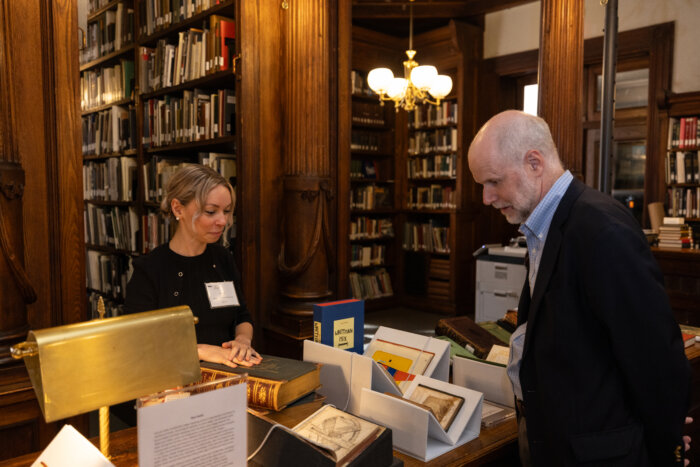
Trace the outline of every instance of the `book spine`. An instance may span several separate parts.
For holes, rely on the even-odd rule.
[[[440,324],[437,325],[436,332],[437,335],[444,335],[448,337],[469,350],[478,358],[485,359],[487,355],[486,349],[476,345],[460,333],[451,327]]]
[[[284,408],[279,406],[278,397],[282,382],[266,380],[248,376],[247,385],[247,394],[248,406],[264,409],[268,409],[278,411]],[[207,382],[231,376],[231,374],[210,369],[201,368],[202,378],[202,382]]]
[[[249,377],[248,381],[247,390],[248,405],[260,408],[271,409],[277,411],[281,410],[284,407],[280,407],[278,401],[278,396],[281,385],[281,382],[276,382],[261,380]]]

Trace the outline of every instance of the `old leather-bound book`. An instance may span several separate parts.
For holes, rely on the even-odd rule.
[[[439,319],[435,329],[436,335],[443,335],[450,338],[473,353],[476,357],[485,359],[494,344],[499,345],[504,345],[498,338],[474,322],[471,318],[464,316]]]
[[[202,380],[206,382],[226,377],[235,374],[248,373],[248,385],[247,389],[248,405],[251,407],[267,409],[278,411],[300,398],[312,392],[320,386],[320,366],[316,363],[300,361],[276,356],[264,355],[261,363],[252,367],[242,367],[232,368],[225,365],[206,362],[201,362]]]

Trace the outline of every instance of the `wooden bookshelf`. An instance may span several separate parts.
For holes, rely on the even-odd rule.
[[[227,69],[214,71],[207,68],[202,74],[192,72],[193,78],[173,86],[161,87],[167,56],[158,54],[168,45],[179,47],[179,34],[196,28],[195,41],[200,42],[203,51],[209,52],[204,43],[203,25],[207,26],[211,15],[219,15],[236,21],[237,0],[229,0],[219,3],[212,1],[209,9],[204,1],[202,11],[191,11],[187,19],[163,10],[161,18],[149,17],[152,12],[145,0],[124,0],[110,2],[87,17],[88,32],[92,23],[97,23],[96,36],[99,41],[97,49],[88,49],[92,53],[98,50],[99,56],[80,65],[81,78],[85,73],[92,73],[102,80],[106,68],[132,62],[133,76],[125,74],[118,76],[122,89],[133,90],[124,96],[104,95],[99,98],[113,101],[81,111],[84,132],[95,137],[116,136],[113,130],[119,129],[118,141],[86,143],[90,138],[84,138],[83,157],[84,168],[90,176],[85,182],[109,184],[109,180],[131,180],[131,186],[119,190],[128,199],[115,199],[101,195],[85,201],[86,231],[92,236],[86,246],[88,253],[88,275],[90,308],[99,293],[109,299],[108,308],[118,308],[123,301],[124,289],[130,258],[147,252],[168,239],[164,237],[172,228],[159,212],[159,203],[146,196],[146,187],[162,190],[166,180],[159,170],[174,170],[174,165],[183,162],[201,162],[200,154],[217,153],[230,154],[238,165],[239,127],[234,104],[216,111],[210,110],[222,97],[218,90],[226,89],[235,100],[241,82],[234,73],[234,64],[230,63]],[[218,118],[230,113],[229,131],[225,131],[223,121],[202,130],[203,121],[193,121],[194,127],[166,125],[175,121],[176,116],[173,101],[179,99],[185,106],[184,93],[196,91],[210,98],[200,97],[200,110],[209,109],[209,116]],[[106,20],[117,15],[118,10],[132,16],[128,42],[125,37],[120,48],[108,43],[116,40],[105,29]],[[239,56],[240,30],[237,26],[232,57]],[[137,242],[132,247],[115,246],[115,235],[122,235],[121,244]],[[128,115],[115,125],[112,116],[125,114],[113,109],[124,109]],[[146,92],[139,86],[143,82],[156,87]],[[194,43],[188,43],[188,56],[193,57]],[[148,139],[155,134],[161,137],[158,145]],[[104,287],[90,279],[90,274],[97,275]],[[201,59],[211,63],[210,56],[202,52]],[[129,163],[113,162],[124,158],[132,159]],[[100,272],[90,271],[99,263]],[[147,66],[152,66],[154,71],[149,75]],[[100,89],[106,92],[106,86],[100,82]],[[150,62],[144,60],[144,51],[147,55]]]

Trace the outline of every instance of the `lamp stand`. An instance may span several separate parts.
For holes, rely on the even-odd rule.
[[[104,406],[99,408],[99,423],[100,445],[100,450],[103,455],[108,459],[110,459],[110,455],[109,452],[110,448],[109,443],[110,433],[109,410],[109,406]]]

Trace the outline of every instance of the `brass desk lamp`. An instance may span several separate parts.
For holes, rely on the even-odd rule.
[[[11,351],[14,358],[23,358],[39,403],[46,422],[51,422],[100,408],[100,447],[104,456],[109,458],[109,417],[108,406],[137,398],[152,393],[198,381],[201,377],[194,326],[196,319],[188,306],[183,306],[84,322],[28,332],[27,340],[12,347]]]

